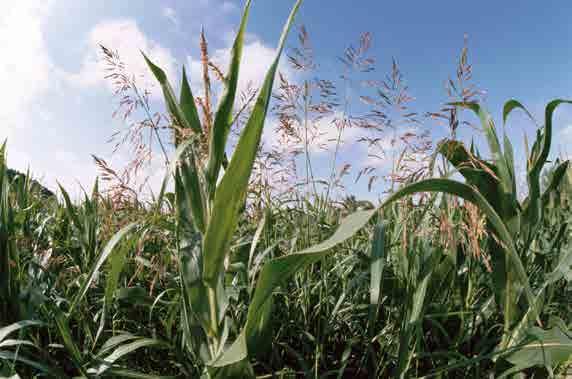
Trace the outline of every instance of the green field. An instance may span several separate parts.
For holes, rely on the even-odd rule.
[[[553,112],[567,100],[548,102],[522,163],[514,153],[512,143],[480,102],[466,94],[448,104],[448,111],[473,113],[486,142],[486,155],[473,144],[456,139],[454,119],[451,136],[438,142],[417,170],[406,168],[399,156],[389,185],[382,185],[366,167],[362,173],[385,193],[379,203],[335,195],[335,153],[330,178],[316,189],[307,134],[302,146],[304,179],[280,196],[261,172],[260,141],[274,99],[284,106],[277,111],[285,119],[289,114],[285,81],[277,75],[282,50],[300,2],[295,3],[265,81],[237,117],[238,81],[250,2],[246,6],[215,110],[207,95],[197,102],[184,71],[178,95],[152,56],[142,56],[160,85],[172,124],[171,141],[163,141],[155,128],[168,169],[160,190],[147,199],[130,196],[126,185],[105,186],[118,178],[105,161],[96,160],[103,173],[101,180],[77,199],[60,187],[55,195],[25,174],[10,170],[10,141],[0,147],[0,377],[19,378],[165,378],[288,377],[337,378],[489,378],[494,377],[539,378],[563,376],[572,359],[572,167],[552,153]],[[513,112],[530,115],[521,103],[509,99],[502,110],[503,125]],[[313,108],[302,101],[302,120]],[[519,170],[525,171],[526,184],[519,183]],[[465,50],[458,65],[467,68]],[[395,63],[393,83],[400,81]],[[207,68],[204,86],[210,85]],[[240,115],[241,128],[233,129]],[[113,61],[113,52],[104,50]]]

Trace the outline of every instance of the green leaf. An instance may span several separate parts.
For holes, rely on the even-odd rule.
[[[2,360],[9,361],[15,361],[20,362],[26,365],[34,368],[44,373],[49,375],[54,378],[68,378],[68,376],[64,373],[56,369],[50,367],[35,360],[26,357],[19,353],[15,353],[8,351],[0,351],[0,363]],[[10,379],[15,377],[11,377]]]
[[[501,378],[534,366],[545,366],[551,373],[555,366],[565,362],[572,358],[572,338],[570,338],[570,331],[561,329],[563,325],[558,325],[548,330],[544,330],[537,327],[533,327],[529,330],[527,342],[516,351],[504,358],[515,366],[503,373]]]
[[[203,234],[205,233],[206,225],[208,219],[206,194],[204,192],[204,179],[196,160],[195,152],[192,146],[195,140],[189,139],[179,146],[176,151],[170,170],[174,175],[175,179],[175,190],[177,206],[177,219],[179,223],[186,223],[188,227],[194,226]]]
[[[233,116],[233,110],[237,89],[244,37],[245,31],[250,9],[251,0],[248,0],[244,8],[239,29],[236,35],[230,55],[230,62],[226,81],[226,85],[215,114],[213,126],[209,136],[209,157],[206,171],[209,199],[214,195],[217,182],[225,151],[227,138],[230,130]]]
[[[496,232],[498,238],[504,246],[502,250],[507,254],[508,258],[514,269],[518,280],[524,288],[526,298],[530,307],[534,307],[535,304],[534,297],[526,272],[516,250],[514,241],[506,226],[498,214],[482,195],[472,187],[456,181],[447,179],[426,179],[402,188],[390,196],[382,205],[382,208],[402,197],[422,192],[432,192],[445,193],[457,196],[476,205],[479,209],[487,218],[490,224]],[[533,316],[538,319],[538,310],[533,308]]]
[[[437,149],[459,172],[464,177],[468,184],[476,187],[485,198],[495,209],[499,209],[503,198],[502,191],[495,173],[496,168],[492,165],[474,155],[474,154],[467,151],[463,143],[455,140],[446,140],[438,145]]]
[[[277,258],[271,260],[265,264],[260,273],[252,300],[248,309],[246,324],[241,334],[229,349],[217,360],[213,362],[213,366],[220,367],[237,362],[247,357],[249,349],[256,350],[255,340],[251,337],[255,335],[262,318],[267,314],[266,304],[271,300],[274,289],[298,271],[324,258],[332,248],[350,238],[368,223],[377,210],[369,210],[355,212],[343,220],[334,234],[329,238],[321,243],[301,251]]]
[[[72,361],[78,370],[80,370],[83,374],[83,356],[79,348],[76,344],[74,340],[66,318],[63,312],[59,309],[57,305],[53,304],[49,304],[48,307],[54,317],[59,334],[66,349],[69,354],[71,355]]]
[[[118,335],[117,335],[110,338],[106,341],[97,354],[97,356],[101,358],[104,354],[108,352],[115,347],[124,343],[128,341],[140,338],[140,337],[127,333],[123,333]]]
[[[526,224],[525,233],[525,238],[530,239],[536,230],[542,218],[541,198],[540,189],[540,174],[546,162],[550,150],[552,135],[552,119],[553,113],[558,106],[563,103],[572,103],[571,101],[561,100],[553,100],[546,106],[545,115],[545,125],[542,131],[537,131],[537,138],[533,146],[529,160],[529,169],[527,175],[529,188],[529,192],[523,213],[523,220]]]
[[[89,287],[95,279],[98,274],[100,268],[109,256],[113,252],[116,245],[130,232],[138,225],[135,223],[131,223],[123,228],[113,236],[109,242],[106,245],[94,264],[93,264],[87,277],[83,283],[79,291],[74,298],[68,314],[71,316],[76,307],[85,295]]]
[[[536,124],[536,122],[534,118],[530,112],[518,101],[513,99],[511,99],[504,104],[503,109],[503,122],[505,125],[509,115],[512,111],[516,109],[520,109],[524,111],[527,116]]]
[[[565,161],[558,165],[552,175],[549,184],[545,190],[542,195],[542,203],[544,206],[547,202],[551,193],[559,187],[569,167],[569,161]]]
[[[381,296],[381,292],[382,278],[385,260],[385,224],[379,223],[375,228],[372,243],[371,252],[370,275],[370,303],[368,329],[370,334],[374,332],[373,328],[376,320],[379,308],[379,303]]]
[[[503,188],[504,192],[509,193],[511,192],[512,184],[511,176],[505,158],[501,149],[499,140],[493,120],[490,114],[481,106],[477,103],[451,103],[454,105],[466,108],[472,110],[480,119],[493,159],[493,161],[498,170],[498,175]]]
[[[4,347],[23,346],[27,346],[36,347],[32,342],[24,340],[6,339],[5,341],[1,342],[0,343],[0,348]]]
[[[127,255],[128,249],[125,247],[116,249],[111,255],[109,259],[109,271],[106,280],[104,299],[106,308],[109,308],[112,302],[115,292],[117,288],[120,276],[127,259]]]
[[[232,237],[237,226],[239,213],[244,202],[250,175],[259,145],[272,91],[275,75],[283,48],[291,25],[298,9],[301,4],[301,0],[297,0],[283,30],[279,43],[276,56],[265,78],[264,83],[259,93],[253,110],[239,139],[236,149],[221,181],[216,190],[212,214],[204,239],[204,250],[203,273],[206,280],[211,283],[215,283],[221,271],[225,256],[229,249]]]
[[[194,97],[192,93],[191,88],[187,79],[185,68],[183,65],[182,80],[180,98],[180,107],[183,114],[193,130],[198,133],[201,132],[202,134],[202,129],[200,120],[198,112],[196,106]]]
[[[113,375],[113,377],[123,378],[146,379],[175,379],[181,376],[163,376],[148,374],[141,373],[130,370],[124,369],[115,368],[111,368],[105,372],[108,374]]]
[[[1,342],[10,334],[17,330],[31,326],[40,326],[44,325],[44,323],[40,321],[30,320],[21,320],[23,321],[16,322],[7,326],[0,328],[0,342]]]
[[[511,188],[510,193],[516,198],[517,193],[516,184],[515,172],[514,155],[513,147],[506,133],[503,133],[503,141],[505,157],[505,160],[507,164],[508,173],[509,173],[511,181]]]
[[[136,341],[124,344],[116,348],[110,355],[105,358],[101,364],[96,367],[91,368],[87,371],[89,374],[100,375],[109,369],[116,361],[124,356],[129,354],[141,348],[146,347],[154,346],[155,347],[160,346],[164,347],[168,346],[163,342],[159,340],[151,338],[140,338],[136,340]]]
[[[73,223],[73,224],[82,234],[84,231],[83,223],[80,220],[76,210],[66,190],[58,182],[58,185],[63,196],[65,204],[65,210],[68,216]]]
[[[546,280],[546,284],[552,284],[562,279],[568,282],[572,282],[572,249],[569,248],[568,250],[563,250],[562,255],[555,269],[551,273],[547,275]]]
[[[185,115],[178,102],[164,71],[156,65],[142,52],[141,52],[147,64],[158,81],[162,89],[167,109],[178,126],[184,129],[190,129],[199,134],[202,132],[200,124],[190,123],[194,120],[188,120]]]

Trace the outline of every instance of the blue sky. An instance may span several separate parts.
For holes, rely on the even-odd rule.
[[[28,167],[49,186],[54,187],[56,179],[77,193],[78,183],[89,187],[97,173],[89,154],[95,154],[114,162],[121,162],[125,156],[111,156],[111,146],[107,141],[112,133],[124,125],[111,117],[116,104],[97,58],[97,43],[102,42],[118,51],[133,71],[147,76],[142,83],[152,85],[137,49],[142,49],[165,67],[172,78],[177,78],[184,63],[194,79],[198,70],[198,33],[205,26],[213,58],[224,65],[243,2],[232,0],[175,0],[156,2],[129,1],[26,0],[8,3],[0,17],[0,42],[3,50],[0,62],[0,83],[2,87],[0,113],[0,139],[8,138],[8,159],[11,166],[21,169]],[[392,57],[397,59],[416,100],[414,108],[422,112],[436,110],[445,99],[444,82],[453,73],[465,32],[469,37],[470,58],[473,65],[475,82],[487,92],[486,104],[498,121],[503,102],[510,98],[520,99],[541,120],[544,103],[554,98],[572,98],[572,25],[569,21],[572,5],[571,1],[481,1],[474,4],[455,1],[377,1],[305,0],[296,22],[297,26],[304,24],[310,33],[322,73],[334,75],[340,70],[337,58],[347,45],[357,40],[361,32],[370,31],[373,36],[372,54],[376,56],[380,77],[389,71]],[[274,47],[293,0],[255,0],[249,24],[243,82],[259,82],[272,57]],[[555,150],[571,154],[572,132],[572,106],[557,111]],[[522,133],[532,135],[533,127],[516,116],[509,126],[509,135],[522,155]],[[352,162],[365,159],[356,149],[348,149],[341,160]],[[444,135],[443,127],[432,126],[435,140]],[[159,165],[152,168],[156,183],[161,176]],[[152,97],[154,106],[161,107],[158,94]],[[366,196],[361,184],[354,187],[358,194]],[[316,152],[318,165],[328,160]],[[469,138],[468,130],[462,137]]]

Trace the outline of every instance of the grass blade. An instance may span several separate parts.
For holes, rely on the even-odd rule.
[[[71,316],[76,307],[85,295],[88,289],[91,284],[95,279],[98,273],[100,268],[109,256],[113,252],[116,245],[130,232],[138,225],[135,223],[131,223],[122,229],[114,235],[104,248],[102,252],[95,262],[91,268],[87,278],[82,285],[79,291],[75,297],[70,308],[69,315]]]

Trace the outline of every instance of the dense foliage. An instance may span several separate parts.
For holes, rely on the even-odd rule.
[[[519,197],[512,144],[505,134],[501,139],[489,114],[476,102],[459,102],[450,106],[469,109],[478,116],[491,153],[488,158],[454,138],[440,142],[426,174],[392,191],[378,207],[351,197],[336,202],[326,194],[301,192],[291,203],[250,203],[247,199],[261,195],[253,189],[251,180],[283,44],[301,1],[297,2],[285,28],[274,60],[229,160],[226,155],[228,135],[231,129],[243,43],[250,2],[246,6],[233,47],[225,88],[212,119],[201,118],[184,71],[178,98],[163,71],[144,57],[161,86],[169,113],[180,132],[174,139],[175,151],[161,191],[152,201],[119,201],[96,185],[77,202],[60,186],[60,200],[26,176],[7,170],[6,145],[0,147],[0,375],[7,377],[122,377],[145,378],[196,377],[508,377],[518,375],[538,378],[556,375],[566,369],[572,356],[572,172],[567,161],[549,162],[554,109],[565,101],[557,100],[547,104],[545,119],[526,158],[527,196]],[[527,110],[513,99],[503,109],[503,123],[514,109]]]

